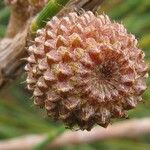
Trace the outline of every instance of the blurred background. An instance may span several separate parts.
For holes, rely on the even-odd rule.
[[[52,122],[48,117],[47,119],[46,113],[42,110],[33,106],[30,93],[26,90],[26,86],[24,82],[25,78],[25,75],[22,75],[20,78],[0,93],[0,140],[7,139],[24,135],[42,133],[51,133],[51,131],[56,131],[64,125],[58,123]],[[144,50],[146,54],[145,58],[150,67],[150,0],[105,0],[99,9],[97,13],[105,13],[109,15],[113,19],[123,23],[128,30],[128,32],[134,33],[139,41],[139,47]],[[97,142],[90,144],[79,145],[77,146],[70,145],[60,148],[66,150],[105,150],[150,150],[150,135],[145,136],[139,137],[132,139],[120,139],[106,140],[101,142]],[[150,76],[147,80],[147,84],[148,88],[146,92],[144,93],[143,98],[146,103],[139,105],[136,109],[129,111],[129,118],[133,118],[150,117]],[[5,7],[2,0],[0,0],[0,39],[4,36],[6,28],[10,14],[9,8]]]

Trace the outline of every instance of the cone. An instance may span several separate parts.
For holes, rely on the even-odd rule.
[[[28,62],[25,68],[27,75],[27,88],[33,92],[35,106],[36,105],[45,108],[47,111],[48,116],[56,120],[61,120],[67,128],[78,128],[82,130],[90,130],[96,124],[106,128],[107,126],[113,118],[118,118],[127,117],[127,111],[135,107],[142,100],[141,95],[146,90],[145,78],[147,78],[147,66],[144,61],[144,54],[137,46],[137,41],[133,34],[128,34],[123,25],[115,22],[112,22],[107,15],[102,15],[96,16],[90,11],[88,11],[79,16],[75,12],[70,13],[66,16],[61,18],[53,17],[53,19],[47,23],[46,27],[37,31],[37,36],[35,39],[34,44],[28,48],[29,56],[27,59]]]

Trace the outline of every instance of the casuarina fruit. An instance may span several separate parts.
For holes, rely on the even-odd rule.
[[[44,28],[37,31],[37,35],[32,45],[28,48],[29,56],[27,59],[28,63],[25,67],[27,74],[27,88],[33,92],[34,104],[46,109],[48,116],[55,120],[59,120],[63,122],[67,128],[78,128],[82,130],[91,130],[92,127],[97,124],[103,127],[107,127],[107,126],[113,118],[122,118],[127,117],[127,111],[135,107],[142,99],[141,95],[146,90],[145,78],[147,78],[147,66],[144,61],[144,54],[138,47],[137,41],[133,35],[128,33],[127,32],[123,25],[110,20],[107,15],[101,15],[95,16],[90,10],[79,15],[74,12],[70,13],[64,17],[57,18],[56,16],[49,20]]]

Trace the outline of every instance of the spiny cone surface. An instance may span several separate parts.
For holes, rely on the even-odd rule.
[[[53,17],[53,19],[47,23],[46,27],[37,31],[37,37],[36,37],[33,45],[28,48],[29,56],[27,59],[28,63],[25,67],[27,74],[27,86],[29,90],[33,91],[34,101],[35,105],[46,108],[48,116],[56,120],[61,120],[69,128],[78,127],[83,130],[90,130],[96,124],[105,127],[109,124],[112,118],[118,118],[127,117],[127,111],[135,107],[142,100],[141,95],[146,88],[145,81],[144,81],[147,76],[147,67],[144,61],[144,54],[137,46],[137,41],[132,34],[128,34],[123,25],[115,22],[111,22],[107,15],[103,15],[95,16],[92,12],[88,11],[79,16],[75,13],[70,13],[66,16],[61,18]]]

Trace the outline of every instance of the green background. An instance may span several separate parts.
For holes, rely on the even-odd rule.
[[[25,75],[22,75],[19,79],[11,84],[8,88],[4,89],[0,94],[0,140],[6,139],[23,135],[31,134],[36,133],[48,133],[48,137],[50,137],[52,133],[55,133],[55,131],[58,131],[58,128],[62,129],[63,125],[59,123],[56,123],[47,118],[46,113],[42,110],[34,106],[30,98],[31,94],[27,91],[26,86],[23,82],[25,79]],[[101,6],[98,11],[98,13],[105,13],[109,15],[113,19],[123,23],[128,30],[128,32],[134,33],[139,41],[140,48],[144,50],[146,54],[145,58],[148,64],[150,64],[150,0],[106,0]],[[102,141],[90,144],[85,144],[76,146],[70,145],[66,146],[60,149],[69,150],[77,150],[75,149],[82,150],[150,150],[150,135],[146,135],[144,136],[135,138],[131,140],[125,139],[115,139]],[[147,80],[148,89],[143,96],[145,103],[138,106],[136,109],[129,111],[129,118],[133,118],[150,117],[150,76]],[[9,8],[5,7],[2,0],[0,0],[0,39],[4,36],[10,13]],[[43,146],[46,142],[45,140],[42,144],[37,146],[36,149],[44,149]]]

